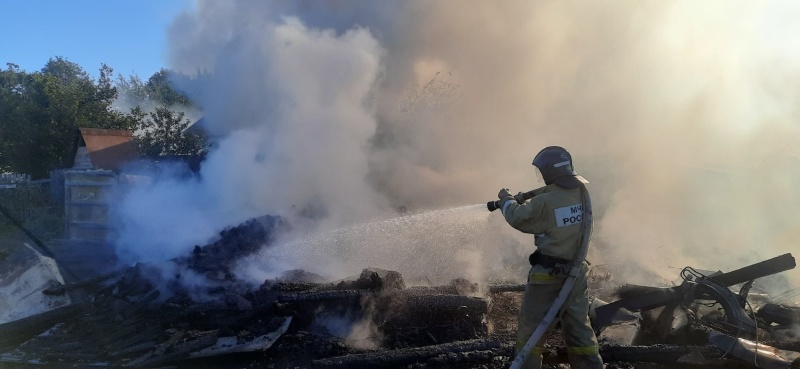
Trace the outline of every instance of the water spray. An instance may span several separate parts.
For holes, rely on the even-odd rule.
[[[526,201],[529,200],[535,196],[534,190],[524,193],[520,192],[516,195],[514,197],[518,204],[522,204]],[[500,200],[494,200],[496,201],[491,201],[487,203],[487,207],[490,212],[492,212],[500,208]]]

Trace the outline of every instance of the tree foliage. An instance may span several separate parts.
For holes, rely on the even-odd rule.
[[[100,77],[95,81],[78,65],[58,56],[50,59],[40,71],[29,73],[10,63],[0,73],[0,170],[31,174],[36,178],[46,177],[49,170],[61,167],[67,162],[74,147],[74,139],[78,127],[125,129],[132,127],[134,121],[128,116],[109,108],[118,95],[111,81],[112,69],[104,64],[100,70]]]
[[[204,141],[202,137],[195,135],[184,135],[183,131],[191,122],[184,118],[185,113],[172,111],[163,105],[147,115],[142,115],[138,123],[139,154],[144,157],[155,158],[166,156],[196,155],[204,146]],[[142,114],[138,107],[132,114],[137,115]]]
[[[8,63],[5,69],[0,69],[0,172],[14,172],[30,174],[35,178],[46,178],[49,170],[63,167],[71,162],[78,128],[128,129],[133,131],[141,148],[140,152],[147,157],[196,154],[204,145],[200,137],[181,135],[181,131],[189,124],[184,112],[196,108],[188,98],[174,89],[170,83],[170,72],[162,69],[144,82],[136,76],[113,78],[113,69],[104,64],[100,67],[98,79],[94,79],[80,66],[62,57],[50,58],[41,70],[33,72],[23,71],[16,64]]]
[[[161,69],[144,82],[137,75],[132,75],[127,78],[122,76],[118,76],[116,84],[121,100],[131,108],[140,107],[162,106],[171,107],[192,107],[194,104],[186,95],[176,90],[173,86],[171,82],[172,73],[165,69]]]
[[[169,70],[161,69],[144,82],[137,76],[133,75],[126,78],[119,76],[116,85],[120,94],[122,105],[130,108],[130,115],[135,121],[135,133],[139,148],[139,152],[142,157],[154,159],[165,156],[173,156],[195,155],[205,147],[205,141],[202,137],[191,134],[184,134],[183,130],[191,124],[190,120],[186,119],[185,111],[195,109],[194,105],[188,97],[174,89],[170,81],[171,77]]]

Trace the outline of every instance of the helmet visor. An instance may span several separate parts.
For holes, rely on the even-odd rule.
[[[537,183],[541,185],[544,185],[545,183],[543,176],[541,172],[538,167],[534,166],[534,167],[536,178]]]

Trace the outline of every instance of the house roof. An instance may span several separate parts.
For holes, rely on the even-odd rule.
[[[127,130],[116,130],[89,128],[79,128],[81,139],[85,144],[91,160],[94,167],[100,169],[119,170],[126,163],[137,157],[137,147],[134,141],[132,132]]]

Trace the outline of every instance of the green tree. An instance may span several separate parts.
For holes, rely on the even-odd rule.
[[[49,170],[62,167],[71,160],[71,154],[74,149],[74,138],[79,127],[122,129],[130,128],[134,122],[130,117],[110,109],[111,104],[117,97],[116,87],[111,83],[112,68],[102,64],[99,77],[96,82],[80,66],[61,57],[49,59],[41,71],[29,73],[12,64],[8,64],[6,70],[0,70],[0,169],[4,170],[30,174],[35,178],[47,177]]]
[[[120,96],[124,99],[126,104],[132,107],[141,106],[139,107],[157,106],[180,107],[186,108],[194,106],[193,102],[184,94],[176,90],[170,82],[174,74],[166,69],[162,69],[148,78],[147,82],[143,82],[138,76],[132,75],[126,78],[119,75],[115,84]]]
[[[118,92],[118,96],[121,101],[121,105],[128,107],[128,106],[135,107],[143,105],[148,99],[147,93],[145,89],[144,84],[138,76],[132,75],[126,78],[119,74],[115,83],[115,86]]]
[[[187,106],[192,106],[193,104],[191,100],[185,95],[174,88],[170,81],[170,72],[165,69],[161,69],[150,77],[145,85],[148,95],[151,100],[156,101],[163,105],[170,106],[176,105]]]
[[[82,67],[62,57],[50,58],[41,70],[32,72],[21,70],[17,65],[9,63],[5,69],[0,69],[0,170],[30,174],[35,178],[45,178],[51,169],[62,168],[71,162],[78,128],[131,129],[136,133],[146,156],[176,155],[193,154],[203,147],[203,140],[199,137],[181,135],[181,131],[189,124],[182,111],[194,108],[190,99],[173,88],[170,83],[170,72],[163,69],[153,75],[145,82],[134,76],[112,80],[113,70],[105,64],[101,65],[98,79],[92,79]],[[134,109],[124,112],[111,107],[119,101],[120,93]]]
[[[205,143],[202,137],[181,132],[192,122],[184,118],[184,112],[175,112],[162,105],[145,117],[139,108],[132,110],[132,115],[140,116],[139,123],[137,127],[140,156],[154,158],[165,156],[196,155],[203,148]]]
[[[121,76],[117,78],[116,86],[123,101],[122,105],[132,107],[129,116],[135,123],[135,134],[139,147],[139,152],[142,157],[154,159],[164,156],[193,155],[198,153],[204,148],[205,140],[201,137],[194,135],[181,133],[191,123],[185,116],[184,110],[197,109],[188,97],[174,88],[170,81],[173,76],[172,72],[162,68],[144,82],[137,76],[133,75],[126,78]]]
[[[7,69],[0,70],[0,171],[14,171],[15,167],[13,163],[19,151],[24,149],[23,137],[20,137],[19,130],[23,126],[22,122],[26,120],[24,115],[25,107],[22,105],[25,99],[24,92],[25,88],[23,81],[27,76],[17,65],[8,62]]]

